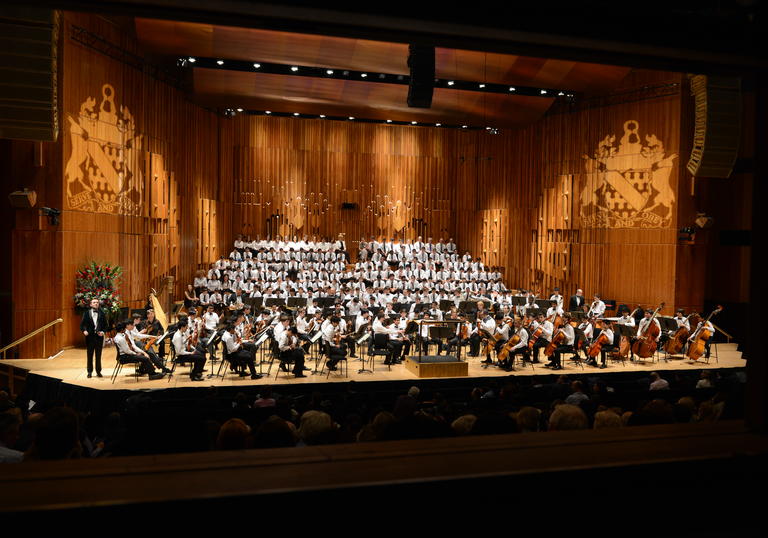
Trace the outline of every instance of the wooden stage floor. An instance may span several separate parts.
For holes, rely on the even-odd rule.
[[[113,346],[106,346],[102,358],[104,378],[87,378],[85,349],[67,349],[54,359],[4,360],[4,364],[24,369],[32,373],[57,379],[69,384],[103,390],[137,390],[221,386],[236,386],[288,384],[295,385],[329,382],[401,381],[408,380],[419,381],[417,377],[407,370],[404,364],[394,365],[390,371],[378,356],[374,373],[357,373],[361,363],[354,359],[349,359],[349,377],[345,377],[338,372],[333,372],[330,377],[309,372],[305,378],[296,378],[292,375],[282,372],[275,378],[277,363],[272,367],[271,375],[257,380],[228,374],[224,379],[217,377],[194,383],[188,378],[188,366],[179,366],[174,377],[151,381],[145,376],[136,379],[131,365],[124,367],[113,385],[110,379],[115,363],[115,351]],[[746,363],[735,343],[721,343],[712,346],[712,356],[709,363],[701,360],[696,363],[691,363],[681,357],[674,357],[667,361],[658,355],[652,360],[625,363],[609,361],[607,369],[599,369],[585,365],[583,369],[575,363],[565,360],[563,370],[554,371],[536,365],[536,369],[517,367],[515,372],[507,372],[493,366],[483,369],[480,358],[462,356],[468,360],[468,378],[498,377],[509,375],[587,374],[594,375],[622,372],[641,372],[730,368],[744,368]],[[314,360],[307,360],[307,367],[314,368]],[[268,365],[264,362],[264,373]],[[218,370],[218,362],[214,369]]]

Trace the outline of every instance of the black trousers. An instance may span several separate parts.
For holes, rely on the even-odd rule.
[[[552,357],[552,362],[555,367],[561,367],[561,355],[564,353],[573,352],[573,345],[561,345],[556,347],[554,353]]]
[[[428,345],[437,345],[437,353],[439,356],[442,350],[444,348],[440,339],[426,338],[420,337],[419,341],[422,350],[422,354],[427,355],[428,353]]]
[[[302,373],[304,369],[304,352],[303,348],[299,347],[292,350],[280,351],[280,357],[281,363],[293,363],[293,373],[296,374]]]
[[[551,342],[542,337],[539,337],[534,344],[532,352],[534,360],[534,362],[538,362],[541,352],[540,353],[541,348],[546,348],[549,344]]]
[[[347,348],[343,341],[339,347],[329,343],[327,346],[328,358],[327,365],[330,367],[334,367],[339,361],[345,357],[347,353]]]
[[[141,363],[141,371],[147,374],[151,375],[156,373],[155,368],[151,359],[142,355],[136,354],[132,355],[123,354],[119,356],[122,358],[122,362],[127,363]]]
[[[346,343],[349,349],[350,353],[350,355],[355,356],[356,354],[356,341],[354,337],[350,335],[348,335],[341,340],[345,343]]]
[[[254,356],[252,352],[245,349],[241,349],[236,352],[229,354],[229,360],[232,365],[236,368],[240,366],[247,366],[251,375],[254,376],[256,375],[254,360]]]
[[[84,338],[86,338],[87,357],[87,371],[90,375],[94,369],[93,361],[95,356],[95,372],[100,373],[102,368],[101,361],[101,356],[103,347],[104,337],[92,334],[90,334]]]
[[[206,356],[196,352],[188,355],[177,355],[176,362],[190,362],[194,364],[190,373],[190,378],[194,377],[198,375],[202,374],[206,360]]]

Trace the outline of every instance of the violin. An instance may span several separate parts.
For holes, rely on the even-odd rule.
[[[712,332],[707,327],[707,322],[715,315],[722,311],[723,307],[719,305],[716,309],[712,311],[706,319],[700,322],[694,334],[690,338],[690,344],[686,356],[691,360],[696,361],[705,353],[706,347],[705,348],[706,343],[712,336]]]
[[[631,348],[632,352],[640,358],[648,358],[653,356],[657,349],[657,344],[656,339],[660,333],[660,329],[654,322],[660,310],[666,305],[663,301],[658,308],[654,312],[643,332],[632,345]]]

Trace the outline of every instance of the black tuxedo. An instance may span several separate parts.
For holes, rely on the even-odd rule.
[[[106,332],[108,328],[106,316],[100,308],[98,312],[95,326],[91,313],[91,309],[89,307],[84,313],[81,321],[80,328],[81,332],[87,331],[88,335],[85,337],[87,350],[87,370],[90,375],[94,369],[93,360],[95,353],[95,368],[97,373],[101,373],[101,356],[104,337],[97,334],[100,332]]]
[[[582,311],[582,307],[585,303],[585,299],[584,296],[574,295],[570,297],[568,309],[569,312],[576,311]]]

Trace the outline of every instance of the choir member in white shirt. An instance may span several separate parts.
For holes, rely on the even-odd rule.
[[[293,364],[293,373],[295,377],[306,377],[303,372],[309,369],[304,366],[304,350],[301,346],[296,327],[287,327],[281,334],[277,340],[280,353],[280,364],[281,368],[287,371],[287,364]]]
[[[203,381],[202,371],[207,358],[197,350],[190,349],[189,336],[187,329],[187,318],[182,318],[177,324],[177,329],[172,338],[172,344],[176,353],[176,362],[191,362],[193,365],[190,371],[190,379],[193,381]]]
[[[121,362],[136,362],[141,363],[144,371],[148,373],[150,381],[164,377],[164,373],[158,373],[148,354],[136,347],[125,330],[133,329],[133,321],[127,321],[125,322],[119,322],[116,327],[117,333],[113,339],[117,347]]]
[[[245,348],[241,336],[236,336],[235,325],[230,323],[222,336],[222,342],[225,347],[227,359],[233,367],[239,371],[239,375],[243,377],[247,375],[241,366],[247,366],[251,375],[251,379],[258,379],[262,377],[261,374],[256,373],[255,368],[255,347]]]

